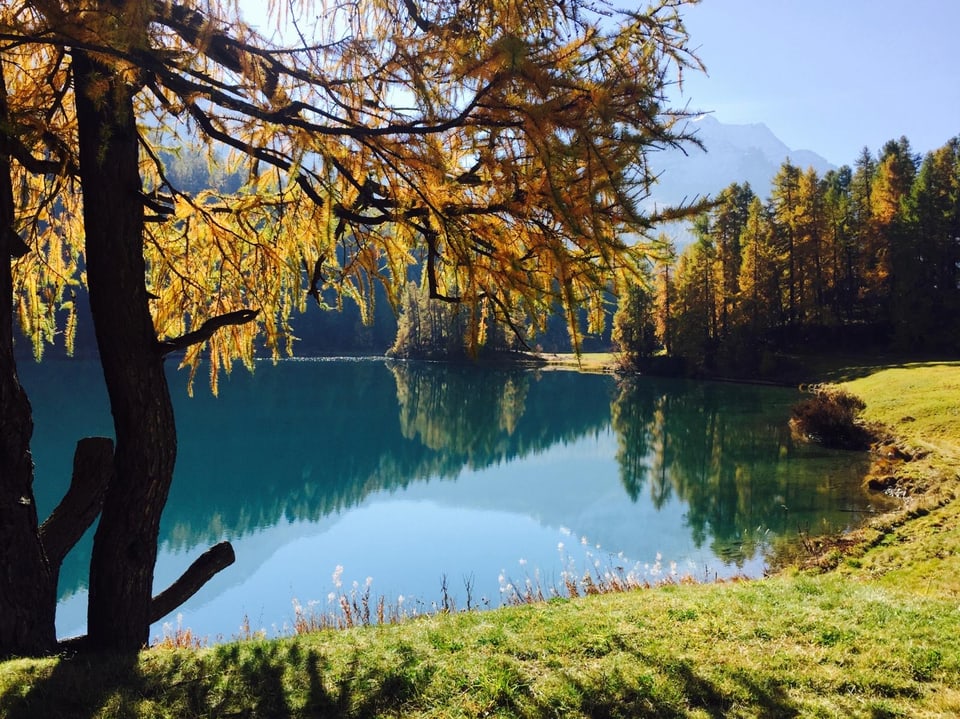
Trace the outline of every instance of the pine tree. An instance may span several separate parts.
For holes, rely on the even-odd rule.
[[[832,317],[836,322],[841,318],[849,322],[856,299],[856,248],[853,235],[853,216],[851,192],[852,170],[846,165],[837,170],[828,172],[824,179],[826,187],[824,201],[826,217],[827,248],[829,267],[829,289],[828,294]]]
[[[855,304],[859,311],[860,319],[870,319],[862,310],[864,306],[872,303],[876,305],[875,295],[879,292],[880,283],[875,281],[876,273],[872,270],[880,253],[873,227],[873,189],[876,171],[876,161],[868,148],[864,147],[856,162],[851,183],[852,246],[856,248],[854,268],[848,275],[856,287]]]
[[[905,347],[955,350],[960,344],[958,337],[960,309],[960,139],[954,138],[942,147],[924,157],[904,207],[905,245],[902,249],[902,262],[897,265],[897,290],[893,312],[898,342]]]
[[[649,357],[660,348],[657,333],[655,293],[651,267],[646,266],[635,282],[621,292],[613,319],[613,329],[611,338],[618,352],[622,353],[624,364],[635,367],[639,360]]]
[[[898,284],[897,274],[907,272],[913,255],[912,241],[906,229],[904,210],[916,174],[917,160],[910,149],[909,142],[905,137],[897,141],[890,141],[885,144],[876,167],[871,196],[871,219],[865,278],[866,293],[863,299],[867,311],[882,322],[889,322],[893,302],[896,303],[909,283],[903,277]]]
[[[681,253],[675,273],[676,299],[674,306],[675,328],[674,345],[676,354],[700,362],[709,367],[713,366],[716,347],[718,320],[717,316],[718,298],[715,264],[716,260],[716,249],[709,235],[704,233],[705,221],[699,222],[700,238]]]
[[[768,211],[759,198],[754,197],[749,206],[746,225],[741,236],[742,254],[742,269],[739,280],[742,302],[740,308],[741,322],[751,329],[750,333],[754,338],[762,336],[764,332],[782,322],[784,318],[784,309],[782,305],[781,276],[780,263],[774,242],[773,227]]]
[[[802,291],[802,269],[799,248],[800,241],[798,224],[800,216],[799,191],[801,171],[787,160],[781,166],[772,183],[770,203],[770,215],[773,225],[773,237],[785,267],[786,319],[789,324],[795,324],[799,318],[799,296]]]
[[[731,322],[730,318],[738,299],[741,264],[741,235],[746,224],[749,206],[755,196],[748,183],[743,184],[733,183],[721,191],[717,198],[717,206],[711,211],[712,221],[712,236],[716,248],[718,267],[718,285],[720,289],[719,328],[719,337],[725,337],[728,333]]]
[[[801,318],[808,322],[823,323],[828,266],[825,262],[827,255],[824,239],[827,232],[826,225],[824,186],[812,167],[801,173],[797,187],[796,250],[799,270],[797,279],[798,285],[798,300]]]

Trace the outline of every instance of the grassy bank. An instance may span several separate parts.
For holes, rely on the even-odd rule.
[[[687,584],[474,613],[419,618],[401,625],[324,632],[278,641],[251,640],[200,650],[155,649],[130,658],[17,660],[0,664],[0,717],[271,717],[370,716],[673,717],[928,717],[960,715],[960,502],[954,501],[960,463],[960,363],[888,369],[851,381],[846,388],[867,400],[867,420],[886,423],[898,436],[878,470],[908,484],[915,493],[896,514],[879,519],[848,542],[829,573],[789,570],[765,580],[709,585]]]
[[[541,353],[537,355],[541,360],[545,362],[544,369],[561,369],[595,373],[600,372],[612,372],[617,362],[617,354],[610,352],[597,352],[593,353],[582,353],[579,357],[571,353]]]

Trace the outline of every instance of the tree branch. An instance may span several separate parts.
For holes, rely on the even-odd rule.
[[[435,29],[435,24],[423,17],[414,3],[413,0],[403,0],[406,9],[410,17],[414,22],[418,28],[424,32],[429,32]]]
[[[200,11],[177,4],[156,2],[153,7],[157,20],[175,32],[188,43],[199,49],[213,61],[236,73],[242,73],[244,69],[241,57],[242,45],[217,27]]]
[[[73,472],[69,489],[59,504],[41,526],[39,530],[42,543],[50,564],[58,568],[66,555],[100,513],[107,488],[113,475],[113,463],[114,447],[112,439],[104,437],[87,437],[78,441],[73,459]]]
[[[151,599],[150,623],[158,621],[178,608],[204,586],[212,577],[235,562],[235,553],[230,543],[225,541],[215,545],[198,557],[178,579],[166,589]]]
[[[230,325],[240,325],[251,321],[259,314],[259,310],[244,309],[219,315],[205,321],[198,329],[173,339],[159,342],[161,356],[177,351],[208,340],[220,328]]]

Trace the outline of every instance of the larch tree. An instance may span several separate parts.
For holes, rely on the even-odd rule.
[[[677,261],[677,251],[674,241],[665,233],[660,233],[654,247],[654,298],[655,326],[656,336],[668,355],[672,352],[674,327],[672,312],[676,293],[674,278],[672,271]]]
[[[824,177],[825,190],[824,195],[824,204],[827,253],[827,261],[832,285],[829,292],[829,307],[834,321],[844,318],[849,322],[856,298],[855,284],[856,247],[853,240],[853,222],[851,193],[852,171],[849,166],[843,166],[837,170],[831,170]]]
[[[799,189],[801,170],[788,160],[783,163],[772,181],[770,200],[770,216],[773,224],[774,240],[783,259],[786,275],[785,279],[787,322],[791,324],[798,320],[800,281],[802,271],[798,249]]]
[[[797,253],[801,270],[797,279],[799,294],[798,300],[801,310],[802,319],[819,323],[823,320],[828,267],[825,262],[827,251],[824,244],[826,217],[824,203],[825,186],[813,168],[809,168],[801,173],[797,187]]]
[[[78,234],[78,196],[71,187],[76,166],[75,153],[61,140],[73,119],[57,112],[62,85],[62,52],[34,51],[10,42],[0,56],[0,253],[5,259],[0,268],[0,548],[0,656],[48,650],[55,642],[54,616],[60,564],[68,551],[95,519],[112,471],[113,442],[105,438],[88,438],[78,441],[70,487],[58,507],[39,525],[33,492],[33,461],[30,451],[33,423],[29,400],[19,381],[14,352],[14,319],[24,333],[35,338],[38,356],[57,331],[56,308],[65,310],[67,345],[71,343],[76,314],[72,296],[80,265],[67,236]],[[3,6],[0,16],[5,28],[10,9]]]
[[[729,329],[731,315],[737,302],[739,289],[738,280],[741,269],[741,258],[740,237],[746,224],[748,208],[754,196],[749,183],[733,183],[721,191],[717,198],[717,205],[713,210],[714,220],[712,228],[712,235],[716,246],[718,265],[718,285],[720,294],[719,323],[719,334],[724,337]]]
[[[908,139],[902,136],[899,141],[891,140],[884,145],[875,169],[871,193],[871,216],[864,260],[866,267],[864,274],[865,298],[877,316],[888,319],[891,307],[891,301],[900,290],[896,287],[898,266],[911,252],[910,241],[904,222],[906,205],[917,169],[918,159],[911,151]]]
[[[368,310],[378,281],[396,303],[411,263],[420,258],[431,298],[483,307],[506,322],[520,309],[533,318],[563,306],[576,341],[578,306],[603,307],[604,291],[620,289],[646,255],[643,237],[658,220],[685,216],[684,208],[653,217],[640,210],[655,175],[653,151],[688,141],[683,113],[667,109],[666,88],[699,63],[689,50],[680,13],[684,0],[655,0],[639,11],[617,11],[601,0],[370,0],[313,7],[276,3],[277,35],[269,38],[241,20],[233,3],[147,0],[21,0],[0,7],[0,56],[6,81],[0,144],[0,176],[11,175],[10,188],[0,179],[1,250],[15,259],[0,275],[2,446],[0,485],[0,655],[38,653],[54,648],[55,560],[82,523],[73,509],[57,539],[35,514],[29,460],[30,411],[17,379],[9,335],[13,315],[39,346],[50,337],[58,307],[71,314],[71,286],[86,283],[116,437],[77,454],[84,517],[102,508],[91,559],[87,647],[135,651],[148,640],[149,627],[233,559],[230,546],[219,546],[192,565],[171,589],[152,596],[159,522],[174,472],[176,431],[164,366],[175,353],[192,369],[206,355],[212,383],[236,358],[251,366],[258,335],[276,357],[290,349],[290,316],[310,298],[353,298]],[[165,152],[203,153],[247,178],[238,192],[185,192],[168,176],[161,158]]]
[[[954,138],[943,146],[925,156],[920,166],[904,208],[906,228],[905,238],[910,241],[897,266],[898,286],[892,312],[897,342],[905,347],[940,348],[955,345],[960,305],[960,138]]]
[[[772,235],[772,224],[767,209],[759,197],[754,197],[748,208],[747,220],[741,236],[742,263],[739,281],[741,323],[747,325],[756,338],[782,320],[781,272]]]

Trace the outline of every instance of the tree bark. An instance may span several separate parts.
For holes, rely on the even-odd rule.
[[[103,437],[89,437],[80,440],[75,450],[71,483],[66,495],[40,527],[40,537],[53,573],[58,573],[64,557],[98,516],[103,504],[103,500],[113,472],[113,440]]]
[[[89,647],[132,652],[145,645],[149,637],[152,588],[160,519],[172,479],[176,452],[174,416],[162,358],[148,304],[143,253],[144,213],[138,164],[139,148],[131,88],[119,74],[75,49],[72,64],[75,90],[89,294],[98,347],[113,416],[116,439],[113,479],[106,495],[91,558],[88,616]]]
[[[235,562],[235,554],[231,544],[225,541],[213,546],[196,559],[181,576],[165,590],[153,598],[151,610],[151,622],[158,621],[178,608],[198,591],[218,572]]]
[[[11,257],[22,244],[15,232],[14,201],[7,139],[0,135],[0,658],[15,655],[41,654],[49,650],[55,645],[56,590],[40,539],[33,489],[33,465],[30,450],[32,431],[32,410],[27,396],[19,382],[13,350],[13,299]],[[0,119],[7,116],[6,90],[0,66]]]
[[[32,430],[32,412],[27,396],[19,383],[12,351],[11,270],[5,242],[0,240],[0,337],[0,657],[42,654],[55,645],[56,588],[40,540],[33,490],[33,465],[29,447]]]

